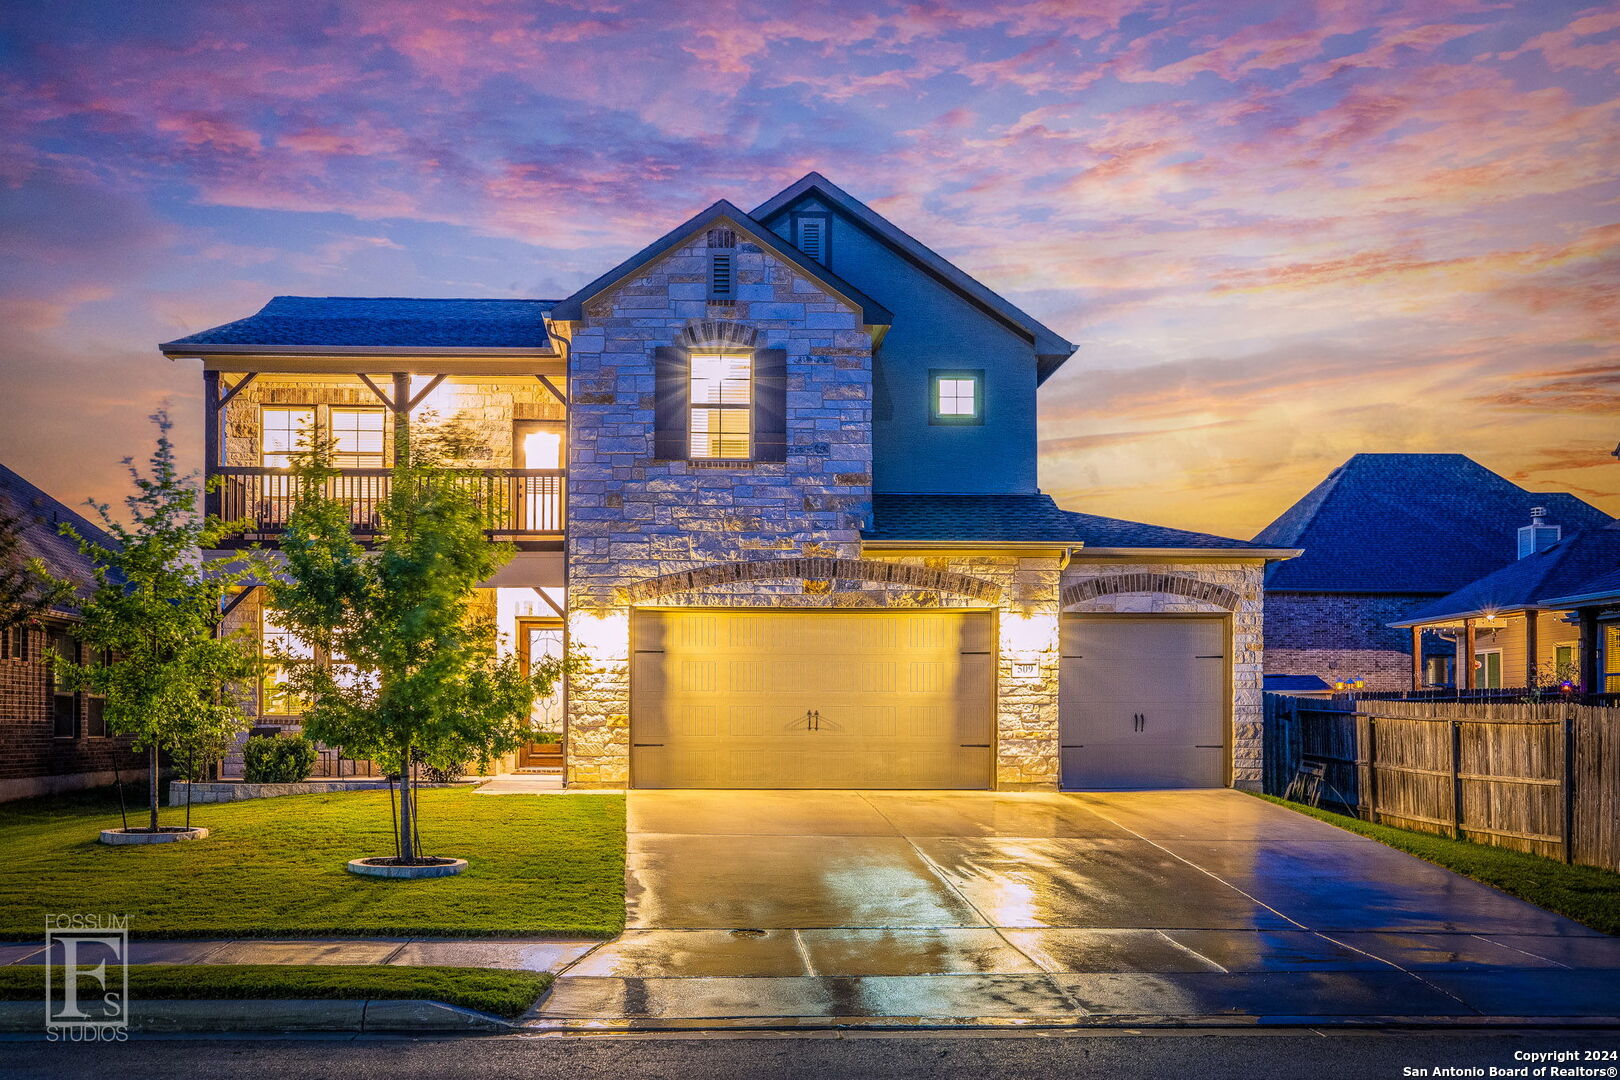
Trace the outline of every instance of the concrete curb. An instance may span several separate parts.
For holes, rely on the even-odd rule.
[[[518,1025],[485,1013],[433,1001],[416,999],[259,999],[209,1000],[137,1000],[131,1004],[130,1031],[155,1033],[276,1032],[422,1033],[427,1034],[498,1034],[524,1030]],[[0,1033],[45,1034],[44,1002],[0,1001]]]

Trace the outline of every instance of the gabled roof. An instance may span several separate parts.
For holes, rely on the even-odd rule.
[[[873,493],[873,522],[862,534],[866,541],[906,543],[1044,543],[1056,546],[1106,549],[1149,549],[1218,550],[1262,556],[1278,554],[1251,542],[1063,510],[1045,493],[991,494],[965,493]]]
[[[5,466],[0,465],[0,503],[17,522],[21,553],[27,558],[39,558],[52,576],[73,581],[86,593],[95,586],[94,565],[79,550],[76,542],[60,534],[58,530],[63,523],[71,524],[83,537],[111,548],[117,543],[102,529]],[[71,612],[71,608],[59,606],[58,611]]]
[[[753,218],[765,221],[811,193],[816,193],[931,275],[1031,339],[1037,356],[1037,382],[1043,382],[1077,349],[1074,345],[929,248],[817,172],[811,172],[753,210]]]
[[[1588,530],[1567,537],[1543,551],[1515,561],[1430,604],[1422,606],[1393,626],[1406,626],[1494,613],[1541,608],[1548,597],[1581,592],[1598,577],[1615,573],[1620,566],[1620,522],[1604,528]]]
[[[1560,526],[1566,534],[1609,524],[1609,516],[1570,494],[1528,492],[1461,454],[1356,454],[1255,537],[1256,543],[1304,549],[1302,557],[1269,568],[1267,589],[1277,590],[1367,593],[1447,594],[1515,560],[1518,527],[1529,524],[1531,507],[1547,507],[1547,523]]]
[[[166,352],[190,350],[198,346],[262,347],[448,349],[511,349],[535,352],[553,349],[544,318],[555,301],[522,299],[441,299],[277,296],[251,316],[159,345]]]
[[[862,321],[868,325],[891,325],[893,316],[887,309],[823,266],[809,259],[791,245],[783,241],[757,220],[723,198],[682,223],[568,297],[556,303],[549,314],[557,321],[580,321],[584,303],[642,267],[670,251],[698,231],[721,221],[727,221],[741,228],[774,255],[848,299],[862,311]]]

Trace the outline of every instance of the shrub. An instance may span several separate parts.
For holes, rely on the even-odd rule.
[[[439,784],[448,783],[454,783],[462,779],[467,773],[468,765],[464,762],[455,762],[443,768],[428,766],[424,768],[421,778],[423,782]]]
[[[276,734],[249,738],[244,747],[244,778],[249,783],[293,783],[306,779],[313,769],[317,756],[315,745],[301,734]]]

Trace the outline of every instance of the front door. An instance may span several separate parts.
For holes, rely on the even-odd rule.
[[[560,681],[549,695],[537,699],[531,712],[531,724],[536,731],[547,733],[546,737],[526,745],[519,753],[519,768],[561,768],[563,759],[561,749],[565,717],[562,685]],[[519,622],[519,655],[525,675],[529,673],[533,664],[548,658],[561,658],[564,654],[564,630],[560,620],[538,620],[526,619]]]

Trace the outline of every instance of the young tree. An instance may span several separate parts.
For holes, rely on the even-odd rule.
[[[526,677],[515,658],[498,655],[494,622],[475,609],[475,589],[510,559],[513,548],[486,538],[493,510],[481,505],[473,487],[429,450],[404,451],[379,510],[382,528],[372,551],[352,537],[350,504],[329,494],[338,471],[329,466],[329,448],[318,446],[295,462],[297,496],[281,541],[285,565],[270,594],[280,622],[312,646],[313,658],[283,657],[291,687],[304,702],[303,727],[310,736],[356,756],[367,756],[402,778],[397,826],[399,858],[415,862],[417,809],[409,780],[414,763],[441,769],[510,752],[531,737],[531,710],[535,697],[549,693],[568,665],[558,660],[537,664]]]
[[[149,829],[158,831],[158,766],[160,750],[185,761],[236,736],[249,723],[235,688],[255,677],[260,659],[246,635],[218,636],[222,602],[257,570],[252,558],[203,559],[199,552],[216,547],[241,526],[199,512],[200,487],[177,469],[167,413],[160,411],[152,417],[159,433],[146,475],[126,461],[136,491],[125,499],[130,525],[115,518],[106,505],[94,505],[115,545],[111,547],[81,536],[68,524],[61,529],[95,565],[96,589],[80,609],[82,621],[76,636],[107,660],[81,664],[61,656],[52,657],[69,683],[105,696],[105,716],[110,732],[133,735],[132,746],[149,754]]]
[[[0,502],[0,634],[25,624],[55,607],[71,602],[76,591],[74,583],[51,578],[38,559],[30,557],[22,546],[21,523],[4,502]]]

